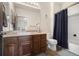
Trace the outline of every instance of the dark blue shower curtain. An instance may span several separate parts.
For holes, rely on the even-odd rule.
[[[67,9],[65,9],[55,14],[55,18],[54,27],[53,39],[56,39],[58,43],[57,44],[57,45],[62,47],[68,49],[68,18]]]

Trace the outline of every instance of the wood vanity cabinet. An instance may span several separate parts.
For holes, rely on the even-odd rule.
[[[8,38],[4,38],[4,55],[7,56],[14,56],[18,55],[18,41],[16,37],[6,37]]]
[[[24,36],[10,37],[5,37],[4,40],[4,48],[3,53],[4,51],[3,55],[8,56],[24,56],[25,54],[25,56],[29,55],[33,55],[41,53],[46,51],[47,46],[46,35],[47,34],[38,34],[36,35],[28,35]]]
[[[32,36],[25,36],[17,38],[19,39],[19,54],[20,56],[25,55],[31,55],[32,47]]]
[[[32,43],[33,42],[32,54],[34,55],[40,53],[40,35],[34,35],[32,41],[33,39]]]
[[[38,54],[44,52],[46,52],[47,47],[47,43],[46,34],[41,34],[37,35],[34,35],[33,38],[33,44],[32,53],[33,55]]]
[[[8,37],[4,38],[4,55],[7,56],[20,56],[27,55],[31,55],[31,52],[32,48],[31,50],[32,46],[31,43],[32,45],[31,38],[32,40],[31,36],[21,36],[23,37],[19,36],[21,37]]]
[[[45,52],[47,48],[47,41],[46,34],[42,34],[41,36],[40,34],[41,40],[40,39],[40,44],[41,50],[40,48],[41,52]]]

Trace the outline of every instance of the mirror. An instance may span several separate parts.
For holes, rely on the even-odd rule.
[[[16,29],[19,30],[26,30],[28,26],[28,22],[29,18],[28,17],[18,16],[17,17],[16,26],[17,24]]]

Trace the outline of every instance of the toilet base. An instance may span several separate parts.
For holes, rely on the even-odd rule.
[[[52,45],[48,44],[48,48],[54,51],[56,51],[56,45]]]

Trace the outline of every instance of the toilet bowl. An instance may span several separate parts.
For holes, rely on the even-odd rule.
[[[53,39],[50,38],[48,34],[47,38],[48,48],[54,51],[56,51],[57,40]]]
[[[49,39],[47,40],[48,44],[48,48],[49,48],[54,51],[56,51],[57,40],[51,39]]]

